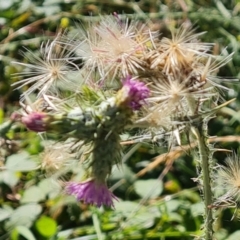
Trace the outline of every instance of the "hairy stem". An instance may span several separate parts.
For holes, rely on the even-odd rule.
[[[208,207],[212,205],[213,198],[211,185],[211,166],[210,162],[212,155],[211,151],[207,142],[207,129],[208,117],[206,116],[200,118],[198,122],[192,125],[192,131],[195,136],[197,140],[199,160],[198,161],[198,166],[200,169],[199,174],[200,184],[202,188],[205,208],[204,221],[205,240],[213,240],[213,215],[212,208]],[[195,100],[189,96],[187,99],[188,105],[191,112],[194,116],[194,113],[198,112],[198,108]]]
[[[205,240],[212,240],[213,234],[213,217],[212,208],[208,207],[212,205],[212,193],[211,182],[211,178],[210,174],[211,168],[209,161],[211,157],[211,153],[208,145],[206,141],[206,137],[205,134],[206,130],[204,128],[205,123],[203,122],[202,121],[198,127],[194,127],[194,133],[197,139],[199,155],[201,167],[202,182],[203,188],[203,193],[205,209],[205,220],[205,229]]]

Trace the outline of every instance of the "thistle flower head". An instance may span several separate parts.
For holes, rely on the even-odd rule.
[[[34,112],[27,115],[28,116],[23,116],[22,119],[22,123],[29,129],[36,132],[41,132],[46,131],[46,125],[45,121],[46,117],[47,117],[45,113],[38,112]]]
[[[223,193],[218,197],[216,201],[216,205],[221,202],[230,203],[234,202],[236,203],[240,201],[240,158],[235,154],[234,153],[233,157],[228,157],[226,161],[226,166],[218,166],[217,179],[219,183],[221,189]]]
[[[85,182],[79,183],[71,182],[67,184],[66,188],[66,192],[71,195],[75,196],[78,201],[82,201],[87,204],[90,204],[95,205],[98,207],[105,206],[110,207],[114,207],[113,200],[118,198],[109,190],[105,182],[97,182],[94,180],[90,180]]]
[[[129,106],[134,110],[138,110],[144,103],[144,99],[145,100],[149,97],[150,93],[149,89],[144,83],[134,79],[130,77],[132,76],[127,76],[123,81],[123,86],[122,90],[123,94],[123,99],[125,96],[126,100],[124,101],[128,102]]]
[[[194,34],[192,29],[185,27],[182,25],[176,32],[172,32],[172,39],[164,37],[160,42],[157,47],[157,51],[153,55],[153,59],[151,66],[152,69],[158,67],[165,72],[168,73],[174,72],[176,68],[177,69],[185,70],[191,68],[192,63],[194,62],[196,57],[202,56],[206,56],[212,45],[208,43],[202,43],[198,41],[198,37],[204,33],[200,33]]]
[[[12,62],[15,64],[20,65],[26,68],[26,71],[16,75],[25,78],[13,84],[13,86],[18,85],[18,89],[30,84],[30,88],[21,95],[23,100],[30,94],[37,90],[38,90],[38,97],[43,95],[49,92],[53,93],[57,93],[59,86],[70,87],[73,89],[75,88],[74,83],[70,81],[67,75],[69,72],[75,70],[76,66],[72,63],[69,60],[71,54],[64,45],[58,42],[58,37],[53,41],[49,41],[41,46],[39,53],[35,53],[28,50],[22,54],[28,59],[29,63]]]
[[[229,90],[228,89],[228,88],[222,84],[224,80],[225,81],[229,80],[228,79],[224,79],[216,75],[220,68],[225,65],[232,60],[233,53],[225,56],[224,56],[210,57],[207,59],[205,64],[196,61],[194,65],[194,70],[196,74],[200,76],[200,81],[203,83],[209,83],[209,85],[216,87],[219,89]],[[230,81],[236,81],[236,79],[230,79]]]
[[[66,151],[69,149],[69,148],[70,147],[60,143],[56,144],[52,144],[48,142],[43,152],[42,154],[41,152],[41,166],[47,173],[51,173],[51,174],[69,165],[70,164],[69,160],[71,157],[70,153]]]
[[[194,73],[195,72],[186,75],[180,71],[176,71],[172,74],[164,74],[157,78],[152,78],[153,84],[149,85],[151,95],[148,99],[149,106],[146,111],[147,118],[152,122],[160,125],[168,119],[172,119],[176,117],[184,117],[188,116],[193,115],[193,110],[197,113],[205,99],[209,99],[216,94],[212,91],[212,87],[204,88],[204,83],[198,82],[199,76]],[[168,121],[167,121],[169,125],[173,125]],[[156,120],[152,119],[156,117]],[[161,120],[165,119],[165,121]]]
[[[76,50],[80,56],[85,62],[84,68],[85,68],[91,73],[97,69],[98,72],[102,80],[107,78],[113,81],[119,74],[122,76],[126,76],[129,74],[137,74],[139,69],[143,70],[141,57],[142,57],[146,48],[145,42],[149,41],[152,36],[146,33],[142,33],[143,28],[138,28],[137,23],[133,21],[132,22],[120,20],[118,16],[107,16],[97,24],[91,26],[85,33],[85,39],[82,40]],[[139,34],[144,36],[142,41],[139,40]]]

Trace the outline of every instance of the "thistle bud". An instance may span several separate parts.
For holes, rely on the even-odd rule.
[[[122,99],[122,102],[127,103],[127,104],[132,110],[136,110],[140,109],[143,104],[145,103],[145,99],[149,97],[150,93],[149,89],[148,88],[144,83],[137,80],[132,79],[131,76],[127,76],[126,79],[123,80],[123,86],[121,90],[120,89],[120,94],[117,95],[120,96],[120,102]]]
[[[46,122],[47,114],[40,112],[34,112],[26,116],[22,117],[22,123],[29,129],[36,132],[42,132],[46,131]]]

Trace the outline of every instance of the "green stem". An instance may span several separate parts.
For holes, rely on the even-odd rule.
[[[209,163],[209,160],[211,156],[211,153],[207,144],[205,135],[204,122],[201,122],[199,126],[198,127],[194,127],[194,132],[197,138],[199,154],[201,167],[201,171],[203,183],[203,193],[205,209],[205,224],[204,222],[205,228],[205,240],[212,240],[213,238],[213,217],[212,208],[208,207],[212,205],[212,195],[211,182],[211,178],[210,173],[211,167]]]
[[[99,240],[103,240],[104,238],[103,234],[102,233],[100,225],[100,220],[99,222],[98,216],[96,212],[93,212],[92,217],[93,223],[97,236]]]
[[[212,200],[211,175],[211,170],[210,161],[212,153],[211,152],[208,145],[206,136],[207,134],[207,128],[208,118],[206,115],[205,117],[201,117],[197,123],[193,123],[192,128],[192,130],[197,139],[198,149],[199,156],[200,178],[202,181],[201,185],[202,185],[203,196],[204,200],[205,209],[204,220],[205,240],[212,240],[213,238],[213,215],[212,208],[208,207],[212,205]],[[187,99],[188,105],[190,110],[193,115],[197,109],[196,102],[190,95]]]

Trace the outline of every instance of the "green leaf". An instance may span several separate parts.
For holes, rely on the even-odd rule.
[[[72,235],[74,231],[74,229],[69,229],[65,230],[58,232],[57,237],[60,239],[70,239],[70,235]]]
[[[117,223],[102,223],[101,227],[102,231],[105,231],[103,232],[113,230],[117,227]]]
[[[177,213],[173,212],[172,211],[169,215],[168,221],[170,221],[182,223],[183,221],[183,219],[181,215]]]
[[[139,180],[134,183],[134,188],[138,195],[144,198],[144,197],[155,198],[161,194],[163,190],[163,183],[157,179],[151,179],[147,180]]]
[[[1,137],[5,137],[7,133],[8,133],[11,128],[13,124],[13,122],[11,121],[6,121],[8,122],[4,122],[3,124],[0,124],[0,135]]]
[[[35,8],[35,12],[38,14],[45,14],[46,16],[50,16],[57,13],[61,11],[61,8],[59,6],[55,5],[46,5],[44,6],[43,6]]]
[[[23,226],[17,226],[16,229],[18,233],[28,240],[36,240],[36,239],[32,233],[27,227]]]
[[[38,185],[39,187],[45,195],[48,195],[53,189],[53,180],[49,178],[48,178],[41,180],[41,181]]]
[[[145,211],[147,212],[141,212],[137,213],[137,215],[128,222],[132,225],[139,225],[142,230],[142,228],[146,229],[144,228],[149,228],[153,226],[155,221],[155,216],[151,214],[152,213]]]
[[[61,0],[45,0],[43,4],[44,5],[48,5],[57,4],[55,5],[63,3],[65,1]]]
[[[30,202],[34,203],[34,202],[36,203],[41,201],[45,199],[45,195],[41,188],[40,188],[36,186],[33,186],[31,187],[25,191],[21,200],[21,203],[32,203]]]
[[[145,207],[146,206],[140,206],[139,203],[132,202],[128,201],[114,202],[115,207],[115,211],[120,213],[127,218],[128,218],[128,225],[132,227],[138,225],[138,227],[143,228],[148,228],[153,226],[155,221],[156,215],[160,216],[159,215],[159,211],[158,214],[154,214],[152,211],[153,209]],[[130,219],[129,216],[132,216]]]
[[[19,240],[19,234],[16,228],[12,230],[11,233],[11,238],[9,239],[14,240]]]
[[[114,201],[115,211],[120,212],[125,216],[128,217],[128,215],[134,211],[134,209],[138,209],[139,205],[139,204],[134,202],[128,201],[116,201],[115,203]]]
[[[226,240],[227,239],[228,231],[226,229],[220,228],[222,229],[219,229],[215,232],[214,237],[215,239],[220,240]],[[240,239],[239,237],[236,239]]]
[[[13,0],[9,0],[7,1],[1,1],[0,8],[1,12],[2,11],[11,7],[12,6],[14,1]]]
[[[19,180],[19,176],[14,172],[6,170],[2,172],[0,172],[0,182],[2,182],[11,187],[13,187],[17,184]]]
[[[39,187],[45,195],[49,197],[51,199],[56,197],[59,196],[60,193],[62,188],[61,187],[58,182],[55,181],[51,178],[47,178],[45,179],[44,179],[40,182],[38,186],[39,186]]]
[[[41,235],[45,237],[50,237],[54,235],[57,231],[57,225],[56,221],[51,218],[46,216],[43,216],[35,222],[37,223],[35,224],[36,228]]]
[[[0,125],[1,123],[2,125],[4,118],[4,112],[2,108],[0,108]],[[1,129],[1,125],[0,126],[0,130]]]
[[[0,208],[0,221],[2,221],[10,217],[13,211],[11,207],[7,206],[6,206],[2,208]]]
[[[190,208],[192,216],[195,217],[199,216],[204,214],[204,203],[202,202],[197,202],[199,203],[192,204]]]
[[[181,203],[179,200],[172,199],[170,200],[165,202],[166,207],[168,212],[170,213],[171,212],[178,211],[176,210],[180,207]]]
[[[17,208],[11,215],[10,219],[7,221],[6,226],[8,228],[12,228],[16,227],[20,225],[22,226],[31,227],[33,223],[39,214],[41,213],[42,209],[41,205],[35,204],[27,204]]]
[[[131,170],[126,164],[122,164],[121,167],[118,167],[115,169],[114,170],[110,177],[110,179],[116,181],[121,179],[125,179],[129,182],[133,182],[136,178],[134,173]]]
[[[12,155],[7,158],[6,166],[5,166],[7,170],[12,171],[21,171],[21,172],[34,170],[37,168],[38,164],[30,158],[29,154],[26,152],[22,152],[17,154]]]
[[[239,230],[237,231],[236,231],[227,238],[227,240],[235,240],[240,239],[240,230]]]

